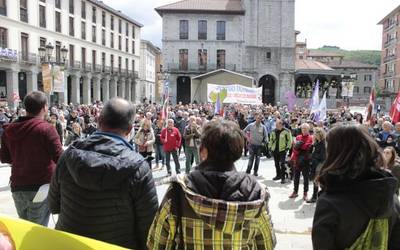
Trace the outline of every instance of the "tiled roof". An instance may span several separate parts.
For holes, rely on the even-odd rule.
[[[314,60],[304,59],[299,59],[301,60],[296,60],[295,65],[296,71],[301,70],[321,70],[330,71],[334,71],[333,69],[325,64]]]
[[[330,67],[333,68],[355,68],[374,69],[378,69],[378,66],[363,63],[355,61],[349,61],[343,60],[342,62],[338,61],[332,61],[326,64]]]
[[[169,12],[210,12],[219,13],[223,12],[235,14],[244,14],[244,9],[241,3],[241,0],[184,0],[159,7],[155,9],[162,17],[162,13]]]

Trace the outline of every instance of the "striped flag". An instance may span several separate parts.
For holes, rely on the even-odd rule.
[[[368,106],[367,108],[367,112],[366,121],[370,121],[372,118],[374,112],[375,102],[376,100],[375,87],[373,87],[371,92]]]
[[[167,97],[164,102],[163,107],[162,105],[161,115],[161,119],[165,121],[167,118],[168,120],[168,107],[169,97]]]

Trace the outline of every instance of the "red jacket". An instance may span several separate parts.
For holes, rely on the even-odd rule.
[[[305,160],[310,160],[311,158],[311,148],[313,143],[313,139],[312,135],[307,135],[305,136],[301,134],[301,135],[296,136],[296,142],[302,141],[304,143],[298,148],[297,149],[295,145],[293,148],[293,151],[291,156],[291,160],[295,165],[296,167],[297,163],[298,157],[300,153],[301,152],[305,153]]]
[[[59,136],[55,128],[50,124],[42,119],[31,117],[23,117],[14,122],[7,125],[2,136],[0,154],[0,160],[4,163],[10,163],[12,167],[10,180],[12,189],[16,191],[20,190],[33,191],[42,185],[50,182],[58,160],[63,151]]]
[[[169,152],[177,150],[181,145],[181,135],[178,129],[174,127],[172,129],[166,128],[165,128],[161,131],[161,135],[160,137],[161,141],[163,144],[163,148],[165,152]]]

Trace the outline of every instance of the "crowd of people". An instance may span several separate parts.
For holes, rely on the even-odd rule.
[[[400,123],[394,124],[383,114],[376,114],[366,122],[362,115],[345,108],[329,111],[324,121],[313,121],[308,109],[296,107],[289,111],[287,106],[229,104],[225,107],[222,117],[212,104],[180,104],[168,107],[152,104],[134,106],[123,99],[115,98],[105,103],[97,102],[91,105],[47,106],[46,96],[40,92],[31,92],[24,100],[24,108],[20,108],[14,113],[6,108],[0,109],[1,139],[0,160],[11,165],[11,189],[19,217],[47,226],[50,213],[60,214],[55,228],[133,249],[190,249],[200,247],[206,249],[273,249],[276,243],[272,220],[268,207],[268,187],[262,187],[257,180],[261,157],[273,158],[276,174],[272,179],[283,184],[293,179],[293,191],[288,198],[293,199],[299,196],[300,178],[303,177],[303,200],[310,203],[317,202],[312,235],[314,249],[343,249],[347,248],[370,249],[371,240],[365,232],[385,234],[373,243],[391,249],[400,249],[400,207],[398,198],[400,171]],[[171,155],[173,159],[176,174],[159,207],[152,171],[166,171],[167,175],[172,176]],[[38,203],[31,202],[39,187],[50,182],[48,199]],[[245,173],[236,171],[235,162],[244,155],[249,158]],[[185,154],[185,174],[181,174],[180,157]],[[312,197],[308,198],[309,180],[313,183]],[[374,223],[383,223],[384,228],[378,232]]]

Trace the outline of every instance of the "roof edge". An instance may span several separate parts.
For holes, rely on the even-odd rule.
[[[380,21],[379,21],[377,25],[383,25],[383,24],[387,18],[388,18],[395,13],[400,11],[400,5],[397,7],[388,14]]]
[[[156,8],[154,9],[162,18],[164,13],[183,13],[200,14],[204,13],[213,14],[217,14],[236,15],[245,15],[245,10],[234,10],[236,11],[230,10],[204,10],[196,9],[198,10],[188,9],[168,9],[168,10]]]

